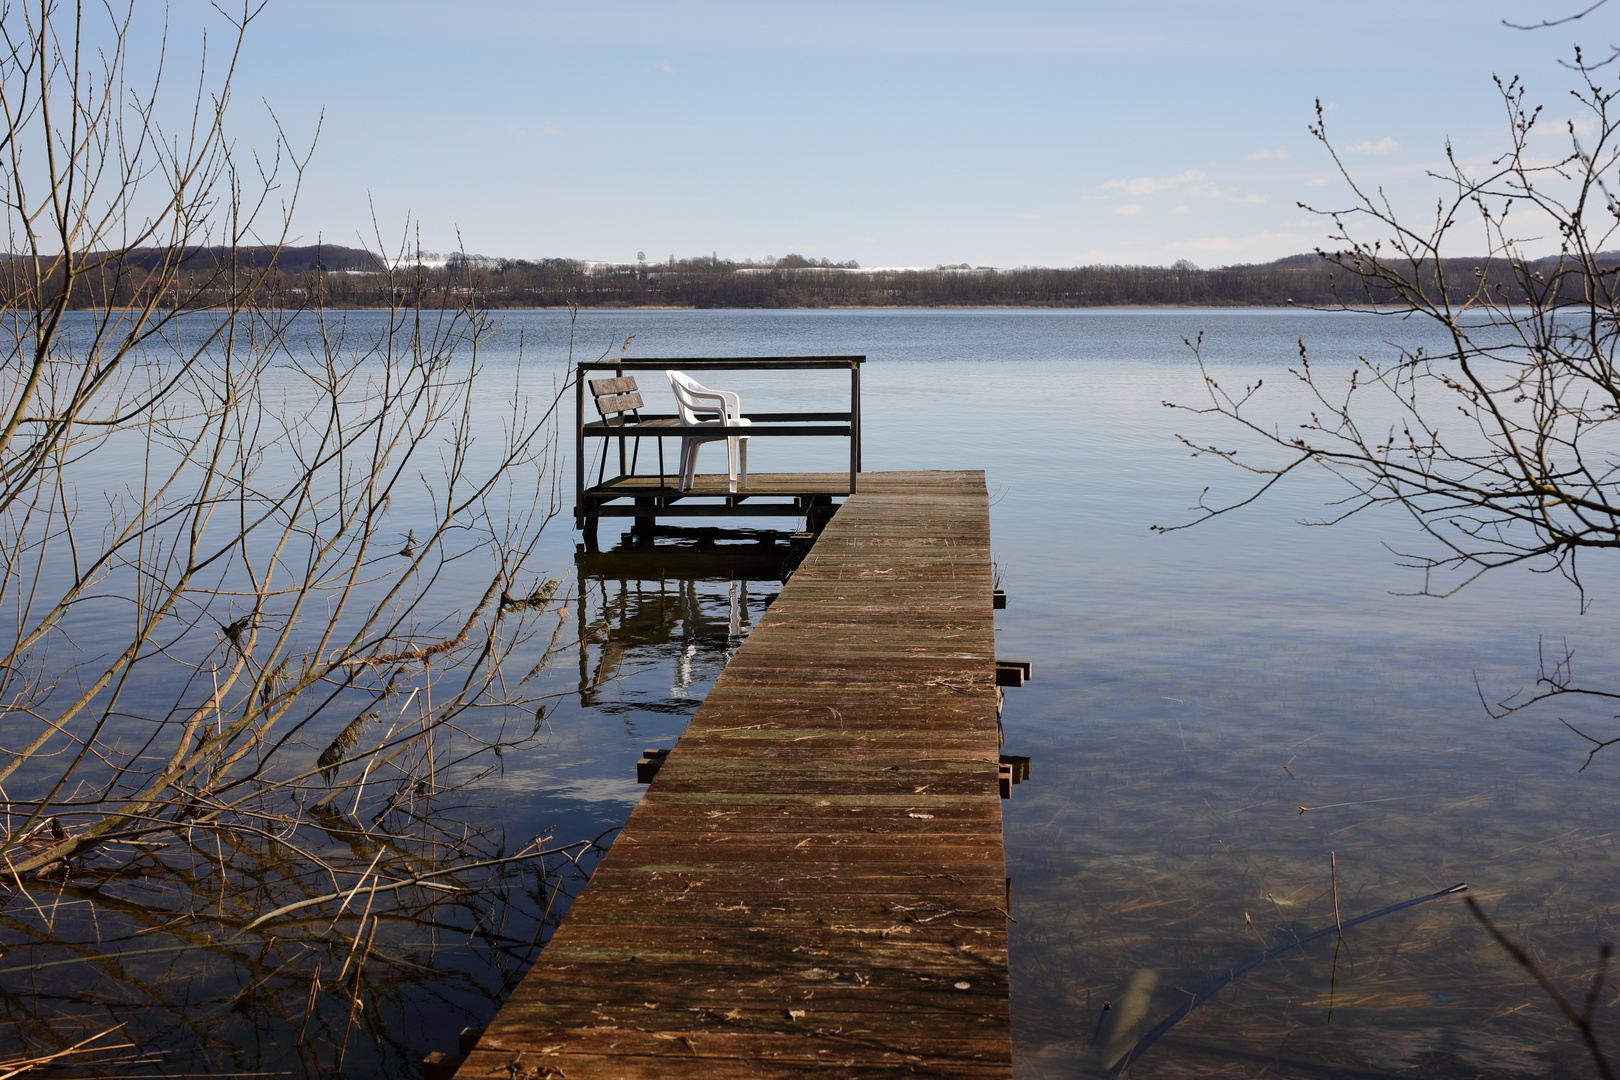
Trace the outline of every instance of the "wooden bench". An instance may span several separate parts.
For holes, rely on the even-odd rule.
[[[603,423],[610,427],[626,427],[632,419],[637,426],[641,425],[640,410],[645,406],[634,377],[626,376],[589,380],[589,387],[593,396],[596,410]],[[618,434],[619,446],[620,474],[632,475],[638,460],[640,435]],[[661,434],[658,438],[659,475],[661,482],[665,474]],[[636,441],[635,450],[630,454],[628,469],[626,465],[626,437],[633,437]],[[599,470],[599,485],[604,481],[607,456],[604,452]]]

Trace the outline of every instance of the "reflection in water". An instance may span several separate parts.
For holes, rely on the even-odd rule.
[[[762,586],[782,582],[809,542],[798,534],[771,530],[659,527],[651,534],[625,534],[617,548],[603,552],[578,551],[575,562],[581,600],[577,607],[579,651],[579,702],[582,707],[615,708],[603,689],[622,680],[632,670],[657,662],[671,666],[670,701],[663,703],[633,699],[634,710],[690,712],[702,697],[693,693],[694,684],[710,681],[729,662],[774,594]]]

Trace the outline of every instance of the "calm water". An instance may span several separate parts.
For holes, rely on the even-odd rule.
[[[1480,704],[1534,681],[1538,641],[1573,647],[1587,682],[1620,687],[1614,622],[1620,575],[1588,564],[1593,602],[1585,615],[1561,580],[1508,571],[1444,600],[1403,595],[1422,583],[1391,551],[1423,548],[1408,519],[1374,512],[1328,529],[1307,525],[1344,492],[1327,477],[1305,476],[1243,513],[1163,536],[1148,527],[1185,521],[1201,489],[1240,494],[1244,478],[1218,461],[1190,457],[1175,432],[1230,443],[1236,435],[1161,404],[1199,400],[1201,377],[1181,339],[1205,332],[1205,359],[1222,382],[1265,380],[1279,419],[1299,405],[1284,376],[1303,337],[1319,370],[1428,338],[1424,325],[1378,317],[1262,311],[592,312],[580,316],[578,354],[593,358],[634,334],[633,356],[863,353],[866,469],[984,469],[992,496],[994,551],[1011,603],[998,617],[1000,655],[1033,661],[1035,682],[1008,695],[1005,752],[1032,756],[1032,775],[1005,805],[1017,1076],[1093,1076],[1139,1033],[1238,962],[1334,921],[1333,858],[1343,919],[1461,882],[1577,996],[1602,938],[1614,938],[1617,746],[1580,773],[1586,748],[1556,717],[1612,737],[1615,721],[1578,706],[1492,721]],[[1372,922],[1265,963],[1219,992],[1132,1066],[1129,1076],[1553,1076],[1584,1067],[1554,1010],[1452,896]],[[639,795],[632,766],[642,747],[671,744],[778,584],[769,553],[741,575],[702,560],[587,565],[574,584],[585,603],[570,613],[586,644],[549,670],[557,697],[542,748],[514,756],[469,799],[468,820],[584,837],[621,822]],[[379,1022],[397,1029],[400,1058],[450,1046],[455,1029],[491,1015],[513,971],[468,955],[435,959],[464,973],[432,1008],[403,991]],[[513,312],[483,353],[492,374],[510,374],[520,331],[526,348],[524,386],[540,392],[566,352],[567,315]],[[848,380],[808,373],[727,382],[752,410],[839,402]],[[836,468],[840,446],[758,440],[751,469]],[[14,1013],[43,992],[15,927],[0,979]],[[563,520],[546,541],[555,576],[575,573],[574,540]],[[79,988],[76,1009],[117,997],[117,977]],[[239,1054],[241,1064],[297,1068],[260,1051]],[[1612,1032],[1617,990],[1604,990],[1600,1012]]]

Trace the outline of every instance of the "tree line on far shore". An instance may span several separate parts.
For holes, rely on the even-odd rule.
[[[527,308],[600,307],[764,308],[876,307],[1332,306],[1401,303],[1403,298],[1360,277],[1347,260],[1319,254],[1294,255],[1271,262],[1204,269],[1183,260],[1171,266],[1112,265],[1003,269],[960,265],[921,269],[867,269],[794,255],[759,263],[704,257],[608,265],[561,258],[527,260],[454,255],[446,260],[389,262],[363,250],[330,246],[236,250],[238,263],[275,268],[263,277],[259,303],[294,308],[318,302],[330,308],[371,308],[419,304],[435,307]],[[190,288],[191,280],[215,279],[230,253],[218,248],[194,248],[181,254],[153,249],[133,253],[80,280],[67,306],[75,308],[123,307],[147,301],[149,280],[164,280],[174,292],[206,306],[206,291]],[[1461,305],[1485,292],[1494,302],[1526,303],[1526,280],[1577,301],[1590,280],[1561,273],[1554,258],[1531,264],[1531,273],[1516,273],[1510,262],[1448,259],[1415,269],[1414,279],[1428,282],[1431,295]],[[26,264],[14,259],[0,284],[7,291],[33,287]],[[1620,255],[1608,272],[1620,273]]]

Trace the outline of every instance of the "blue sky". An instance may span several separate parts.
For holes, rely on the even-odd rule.
[[[1113,2],[733,2],[729,0],[598,0],[590,3],[271,0],[252,28],[235,90],[233,126],[243,146],[268,141],[262,98],[297,140],[325,120],[295,216],[299,236],[352,244],[370,232],[373,205],[388,243],[397,245],[414,216],[427,249],[517,257],[563,256],[611,261],[715,253],[736,259],[795,253],[874,265],[1070,265],[1105,262],[1220,265],[1307,251],[1324,240],[1324,226],[1295,205],[1339,206],[1348,195],[1324,152],[1306,132],[1317,96],[1355,177],[1409,211],[1431,209],[1440,190],[1423,173],[1441,165],[1448,137],[1464,160],[1482,162],[1504,146],[1504,114],[1490,75],[1524,75],[1553,120],[1570,114],[1568,74],[1556,65],[1572,43],[1620,37],[1606,9],[1579,24],[1529,33],[1501,25],[1554,13],[1543,3],[1372,0],[1354,5],[1250,0]],[[197,0],[178,0],[169,11],[177,56],[217,14]]]

